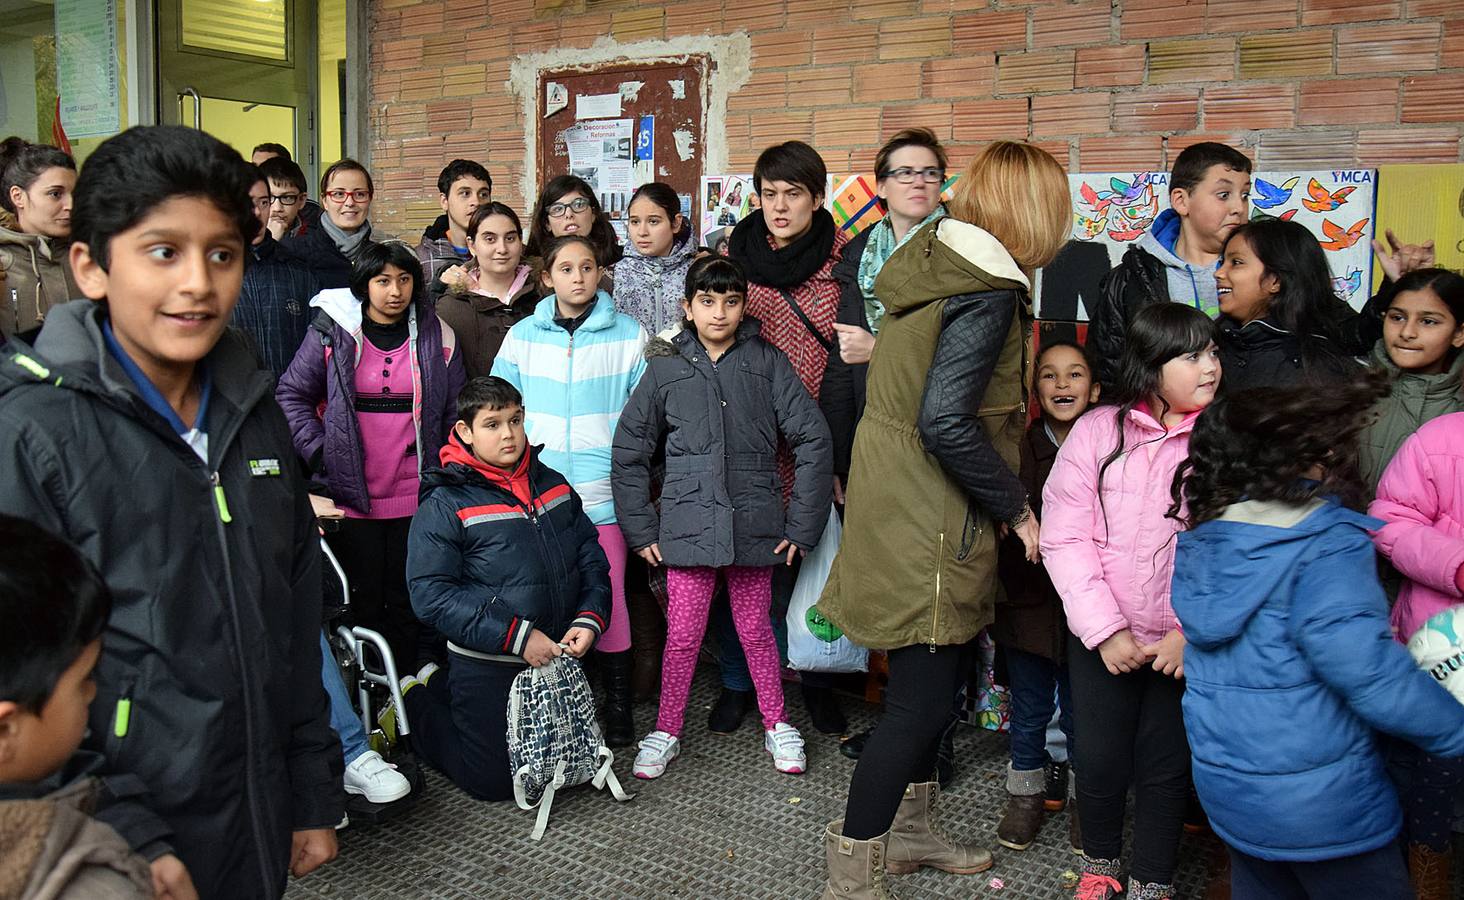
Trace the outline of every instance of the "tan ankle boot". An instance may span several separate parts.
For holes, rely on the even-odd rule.
[[[1412,843],[1408,844],[1408,865],[1410,881],[1419,900],[1447,900],[1452,896],[1451,883],[1451,859],[1452,855],[1450,851],[1435,851],[1421,844]]]
[[[868,840],[853,840],[842,836],[843,822],[842,818],[827,826],[824,839],[827,873],[827,881],[821,900],[899,900],[890,890],[885,880],[885,856],[887,835]]]
[[[974,844],[958,843],[943,832],[934,821],[939,792],[937,782],[908,785],[890,832],[886,865],[891,874],[907,874],[925,866],[956,874],[973,874],[990,868],[993,863],[990,851]]]

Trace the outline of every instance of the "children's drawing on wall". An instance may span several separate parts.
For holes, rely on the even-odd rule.
[[[755,196],[750,175],[712,175],[701,178],[702,210],[699,233],[702,243],[707,246],[713,246],[711,231],[723,228],[729,230],[756,208]]]
[[[851,238],[884,218],[885,212],[879,202],[877,181],[871,174],[831,175],[829,181],[831,186],[826,204],[832,215],[836,225]],[[948,200],[959,175],[949,175],[942,185],[942,200]]]
[[[1038,316],[1044,319],[1086,320],[1104,273],[1121,259],[1128,246],[1156,227],[1163,233],[1170,202],[1167,172],[1073,174],[1069,176],[1074,215],[1072,240],[1057,259],[1041,273],[1038,288]],[[1254,172],[1249,216],[1253,220],[1271,218],[1294,221],[1309,228],[1325,251],[1338,295],[1357,308],[1368,299],[1367,276],[1372,270],[1372,238],[1375,232],[1376,170],[1351,170]]]

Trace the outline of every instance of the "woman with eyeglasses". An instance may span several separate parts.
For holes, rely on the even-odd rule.
[[[553,239],[569,235],[586,236],[593,245],[603,274],[598,288],[613,294],[613,267],[622,258],[623,252],[617,236],[590,185],[575,175],[561,175],[550,180],[541,191],[532,218],[525,256],[537,260]]]
[[[15,136],[0,143],[0,341],[15,336],[33,340],[50,308],[80,296],[66,256],[71,232],[72,192],[77,176],[75,163],[71,157],[53,146],[31,144]]]
[[[947,167],[947,155],[933,132],[925,128],[908,128],[897,133],[878,150],[874,162],[879,202],[888,215],[850,240],[833,272],[841,287],[840,307],[834,327],[839,344],[830,355],[819,399],[833,436],[836,501],[843,503],[843,486],[848,477],[854,433],[864,410],[867,368],[886,309],[874,293],[874,282],[888,259],[927,223],[947,213],[940,198]],[[953,728],[946,729],[936,760],[942,785],[954,775]],[[868,729],[850,737],[840,745],[844,755],[857,760],[868,737]]]
[[[321,289],[344,288],[350,285],[352,267],[366,248],[373,245],[369,213],[374,193],[374,185],[370,174],[364,166],[351,159],[342,159],[329,167],[321,178],[321,198],[324,214],[320,217],[319,226],[286,238],[283,243],[292,253],[301,258],[312,268]]]

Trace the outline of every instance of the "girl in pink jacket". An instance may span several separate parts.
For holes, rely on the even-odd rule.
[[[1405,578],[1389,620],[1396,640],[1406,644],[1428,619],[1464,601],[1464,411],[1441,416],[1424,424],[1404,442],[1384,472],[1369,513],[1386,523],[1374,536],[1377,548]],[[1464,782],[1464,760],[1436,757],[1411,748],[1400,753],[1399,764],[1412,770],[1400,791],[1411,874],[1420,899],[1446,896],[1454,799]]]
[[[1130,865],[1129,900],[1170,899],[1177,852],[1189,793],[1189,751],[1181,715],[1183,638],[1170,604],[1170,582],[1178,520],[1169,516],[1173,475],[1187,455],[1188,436],[1199,413],[1213,400],[1222,373],[1211,319],[1191,306],[1163,303],[1141,309],[1129,327],[1112,405],[1093,410],[1078,421],[1059,451],[1044,490],[1041,553],[1077,641],[1067,642],[1074,711],[1076,790],[1085,858],[1074,900],[1106,900],[1123,890],[1119,877],[1126,798],[1131,782],[1136,788],[1133,858]]]

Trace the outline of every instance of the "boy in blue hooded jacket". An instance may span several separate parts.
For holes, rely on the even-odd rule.
[[[1357,496],[1356,439],[1379,389],[1365,381],[1319,393],[1312,390],[1250,390],[1216,402],[1199,420],[1191,437],[1189,462],[1176,477],[1176,498],[1187,502],[1187,530],[1178,540],[1171,601],[1186,634],[1184,716],[1193,757],[1193,780],[1215,832],[1230,848],[1234,899],[1366,897],[1378,900],[1413,898],[1400,847],[1401,809],[1375,738],[1387,732],[1441,756],[1464,756],[1464,707],[1418,667],[1391,635],[1370,533],[1383,523],[1344,507],[1337,497]]]

